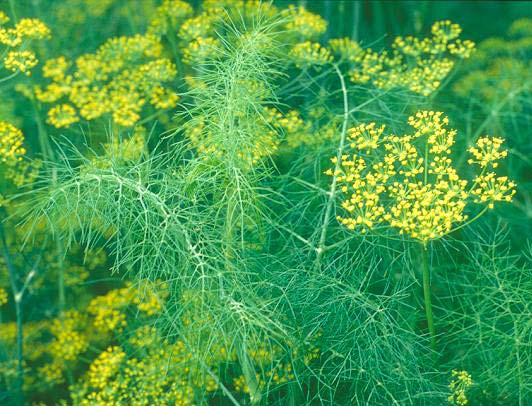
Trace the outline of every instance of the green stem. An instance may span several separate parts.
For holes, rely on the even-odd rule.
[[[345,143],[349,118],[349,110],[348,95],[344,77],[337,65],[333,65],[340,82],[343,98],[343,108],[344,106],[342,128],[337,153],[333,179],[331,185],[323,219],[322,227],[318,244],[316,248],[317,253],[314,268],[319,270],[321,262],[321,259],[326,247],[325,246],[327,236],[327,232],[333,207],[337,187],[336,172],[341,168],[341,159]]]
[[[13,21],[16,23],[17,21],[17,16],[15,7],[15,3],[14,0],[9,0],[10,9],[12,16]]]
[[[428,327],[430,335],[431,343],[431,347],[432,351],[436,351],[436,338],[434,325],[433,318],[431,298],[430,285],[430,275],[428,249],[427,243],[422,243],[422,266],[423,288],[424,295],[425,309]]]
[[[55,156],[54,151],[50,143],[49,137],[47,133],[46,128],[41,118],[38,104],[33,100],[32,104],[34,109],[38,131],[38,138],[41,151],[45,163],[49,165],[51,162],[55,161]],[[58,313],[61,318],[65,308],[65,295],[64,274],[63,247],[60,240],[57,238],[56,243],[57,254],[59,259],[58,277],[57,281],[58,287]],[[57,182],[57,176],[56,169],[52,167],[51,169],[52,177],[51,183],[55,186]]]
[[[58,281],[58,312],[61,318],[62,318],[65,308],[65,296],[64,273],[63,249],[58,237],[56,243],[57,255],[59,256]]]
[[[23,378],[24,380],[23,359],[23,328],[22,301],[23,293],[17,287],[17,275],[9,253],[7,242],[4,233],[2,223],[0,220],[0,238],[2,245],[2,251],[8,272],[10,282],[15,305],[16,325],[16,348],[17,370],[15,382],[15,404],[18,406],[24,405]]]
[[[226,205],[226,212],[224,236],[225,271],[230,275],[233,271],[235,236],[236,226],[236,215],[238,208],[238,204],[234,202],[238,197],[238,186],[231,185],[230,188],[234,188],[227,194],[228,198]],[[246,384],[249,389],[250,405],[259,405],[263,399],[260,390],[259,383],[255,374],[255,367],[247,352],[245,339],[242,335],[236,344],[237,350],[237,356]],[[220,290],[224,295],[224,283],[223,276],[219,273]],[[239,174],[235,172],[234,176],[237,183]]]

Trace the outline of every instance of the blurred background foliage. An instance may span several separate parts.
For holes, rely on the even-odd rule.
[[[305,36],[287,35],[276,65],[269,65],[270,54],[257,45],[259,60],[250,58],[257,72],[247,73],[223,64],[201,70],[202,55],[194,55],[194,30],[210,29],[210,21],[201,21],[188,32],[165,26],[161,53],[153,42],[118,42],[118,48],[140,46],[147,55],[124,62],[136,67],[153,62],[149,87],[136,75],[107,80],[121,104],[120,91],[135,89],[133,100],[148,100],[137,117],[114,111],[103,117],[81,120],[62,109],[52,121],[48,115],[57,102],[38,92],[65,79],[61,74],[44,75],[43,67],[48,60],[64,56],[70,62],[83,55],[90,74],[91,58],[109,38],[145,33],[158,15],[159,0],[4,0],[0,8],[8,16],[40,18],[52,31],[51,38],[31,44],[40,62],[31,74],[0,83],[0,118],[22,130],[28,158],[16,168],[1,166],[0,203],[4,252],[0,261],[0,404],[215,404],[324,404],[467,405],[526,405],[532,403],[532,269],[531,265],[532,171],[532,7],[528,1],[273,1],[277,7],[301,6],[327,20],[307,16],[324,47],[329,39],[348,37],[364,48],[390,48],[397,36],[429,37],[434,21],[449,20],[462,26],[461,38],[473,40],[477,49],[470,58],[458,60],[440,88],[426,97],[404,89],[383,89],[349,82],[351,102],[357,105],[353,121],[375,120],[401,132],[408,116],[419,109],[443,110],[458,133],[456,151],[465,150],[481,135],[504,136],[509,153],[503,168],[519,187],[513,202],[496,208],[475,225],[433,244],[433,291],[440,357],[436,366],[429,355],[417,271],[418,254],[407,241],[357,236],[331,224],[328,240],[333,248],[319,265],[310,246],[318,240],[330,179],[323,175],[337,149],[342,103],[337,76],[321,63],[332,55],[301,47],[298,61],[290,50]],[[238,134],[214,134],[230,109],[212,109],[221,94],[208,91],[227,87],[226,77],[234,79],[236,89],[251,98],[230,105],[237,110],[256,107]],[[185,142],[172,144],[177,133],[197,151],[228,159],[232,171],[194,160]],[[169,227],[160,208],[172,207],[195,244],[183,238],[182,229]],[[130,223],[121,251],[105,242],[122,224]],[[20,202],[24,210],[45,215],[24,220],[16,206]],[[235,57],[229,46],[216,48],[227,61]],[[199,11],[209,2],[190,0],[190,6]],[[41,195],[50,187],[52,199],[42,206]],[[240,44],[238,36],[225,26],[227,37]],[[463,167],[468,158],[459,152],[456,166]],[[100,181],[78,186],[95,173]],[[118,201],[130,204],[132,209],[121,213]],[[271,109],[271,100],[280,98],[279,111]],[[85,104],[97,111],[99,99]],[[93,216],[76,216],[81,207]],[[183,32],[192,37],[174,43]],[[176,70],[161,61],[169,57]],[[167,151],[158,156],[159,141]],[[113,63],[111,51],[103,62]],[[46,216],[55,226],[46,229]],[[139,192],[140,179],[148,186]],[[282,143],[274,133],[287,136]],[[36,179],[38,193],[30,190]]]

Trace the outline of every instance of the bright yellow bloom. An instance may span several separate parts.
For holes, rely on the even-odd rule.
[[[62,104],[54,107],[48,112],[48,117],[47,122],[57,128],[67,127],[74,123],[79,121],[76,111],[71,105],[67,104]]]
[[[179,97],[176,92],[169,89],[165,89],[165,88],[161,86],[157,86],[152,89],[150,96],[150,103],[155,107],[161,109],[167,109],[176,106],[178,101],[179,101]]]
[[[356,83],[373,83],[377,88],[387,89],[398,87],[404,87],[414,92],[427,96],[436,90],[454,66],[456,58],[468,58],[473,50],[475,44],[469,40],[463,41],[457,38],[461,31],[459,26],[448,21],[435,22],[432,28],[432,37],[420,39],[412,36],[402,37],[396,37],[392,45],[392,52],[376,52],[371,49],[358,51],[354,47],[349,60],[355,65],[350,73],[351,80]]]
[[[28,47],[32,40],[38,40],[50,38],[50,29],[41,21],[37,19],[31,19],[27,18],[21,19],[13,28],[6,28],[1,26],[10,20],[3,12],[0,16],[0,43],[11,49],[7,53],[4,59],[4,64],[5,68],[14,72],[20,72],[30,76],[30,71],[38,62],[36,55]]]
[[[305,42],[297,44],[293,47],[289,54],[290,59],[294,62],[297,67],[301,68],[318,67],[331,62],[333,58],[329,50],[323,47],[318,43],[314,43],[310,41],[305,41]]]
[[[53,321],[51,326],[50,331],[54,337],[53,341],[49,345],[49,352],[55,359],[62,362],[67,361],[73,361],[77,359],[79,355],[86,351],[88,347],[88,342],[86,336],[81,332],[82,318],[80,313],[71,311],[66,313],[61,317]]]
[[[43,67],[43,77],[50,78],[57,82],[65,79],[65,75],[68,68],[70,67],[71,63],[67,61],[65,57],[62,56],[57,58],[47,60]]]
[[[348,38],[338,38],[329,40],[329,46],[334,54],[340,55],[340,58],[351,62],[355,61],[357,56],[363,51],[360,45],[356,42]]]
[[[215,56],[219,49],[220,44],[220,40],[210,37],[199,37],[192,41],[184,48],[183,53],[183,62],[187,64],[199,63],[203,62],[207,58]]]
[[[294,32],[305,38],[312,38],[324,33],[327,28],[327,22],[319,15],[309,12],[303,7],[297,7],[293,5],[289,5],[288,9],[284,10],[283,13],[287,18],[286,29],[291,32]]]
[[[160,36],[166,34],[170,26],[171,27],[175,27],[182,20],[189,17],[193,12],[192,6],[187,2],[180,0],[164,0],[161,5],[157,9],[154,17],[149,21],[148,33]]]
[[[450,233],[456,224],[464,223],[469,217],[463,212],[469,203],[480,203],[492,208],[497,201],[511,201],[515,191],[515,184],[504,177],[496,177],[494,173],[480,174],[469,189],[467,180],[461,178],[452,164],[451,154],[457,131],[447,128],[449,119],[440,112],[422,111],[409,118],[408,123],[414,131],[401,136],[384,134],[385,126],[377,127],[375,123],[363,124],[348,130],[349,147],[354,152],[344,154],[339,161],[335,157],[331,160],[339,169],[326,171],[327,174],[335,177],[342,193],[347,197],[341,204],[347,215],[337,217],[341,223],[350,229],[357,229],[364,233],[381,225],[398,229],[400,234],[405,234],[424,243]],[[477,148],[471,150],[478,164],[484,169],[487,165],[496,166],[494,160],[506,156],[505,151],[500,151],[501,139],[480,138]]]
[[[98,357],[91,365],[89,369],[88,378],[91,386],[102,389],[106,386],[108,381],[118,372],[120,366],[126,355],[122,349],[116,345],[108,348],[98,356]]]
[[[487,137],[477,139],[476,147],[471,147],[467,150],[474,157],[468,160],[468,164],[476,164],[483,168],[490,166],[495,169],[498,165],[498,160],[507,156],[507,150],[500,150],[501,146],[504,141],[502,138],[495,137],[491,138]]]
[[[448,387],[452,392],[448,399],[448,404],[456,406],[467,406],[469,402],[466,395],[467,390],[473,385],[473,381],[471,375],[466,371],[462,371],[452,370],[452,380]]]
[[[23,146],[24,137],[21,131],[14,126],[4,121],[0,121],[0,162],[3,163],[13,164],[22,160],[22,156],[27,152]]]
[[[31,74],[30,70],[38,64],[38,61],[34,53],[31,51],[23,50],[25,51],[9,51],[7,55],[4,59],[4,66],[9,70],[15,72],[19,71],[29,76]]]
[[[57,127],[67,127],[80,120],[77,115],[86,120],[94,120],[107,114],[112,118],[115,124],[125,127],[132,127],[139,121],[145,105],[149,102],[158,108],[169,108],[175,106],[179,98],[164,85],[174,79],[177,74],[176,66],[168,59],[162,57],[162,45],[159,39],[153,35],[134,35],[136,36],[113,38],[104,43],[95,53],[83,55],[76,59],[74,72],[69,73],[69,64],[63,56],[46,62],[43,71],[44,76],[53,80],[45,89],[36,88],[35,93],[38,100],[48,103],[61,102],[63,98],[69,99],[51,108],[48,122]]]
[[[3,25],[10,21],[9,17],[4,13],[5,12],[0,11],[0,25]]]
[[[18,37],[22,39],[45,39],[49,37],[51,32],[49,28],[41,21],[37,19],[24,18],[17,23],[14,28]]]

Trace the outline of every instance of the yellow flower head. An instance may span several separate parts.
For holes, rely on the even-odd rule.
[[[305,42],[297,44],[291,50],[289,55],[297,67],[302,68],[308,68],[313,66],[318,67],[331,62],[333,58],[329,50],[318,43],[314,43],[310,41],[305,41]]]
[[[48,112],[48,117],[47,122],[57,128],[67,127],[74,123],[79,121],[76,111],[71,105],[67,104],[62,104],[54,107]]]
[[[22,132],[14,126],[4,121],[0,121],[0,162],[9,164],[13,164],[22,160],[22,156],[27,152],[23,146],[24,137]]]
[[[4,59],[4,66],[9,70],[15,72],[19,71],[29,76],[31,74],[30,70],[38,64],[38,61],[35,55],[32,51],[25,50],[23,51],[9,51],[7,55]]]
[[[8,296],[7,292],[4,288],[0,288],[0,307],[7,303],[8,301]]]
[[[452,378],[451,382],[449,386],[451,393],[448,398],[448,402],[450,405],[461,406],[467,406],[469,402],[466,395],[467,390],[473,385],[473,381],[471,375],[466,371],[462,371],[452,370]]]
[[[291,4],[288,9],[284,10],[283,14],[287,16],[288,20],[286,27],[287,30],[298,34],[305,38],[312,38],[324,33],[327,28],[327,22],[319,15],[309,12],[303,7],[297,7]]]
[[[432,37],[420,39],[412,36],[398,37],[393,41],[391,54],[386,51],[376,52],[371,49],[361,50],[357,52],[349,59],[354,65],[350,73],[351,81],[358,83],[373,83],[377,88],[388,89],[399,87],[404,87],[413,92],[427,96],[437,89],[453,67],[457,58],[468,58],[473,50],[474,43],[467,40],[463,41],[457,38],[462,30],[459,26],[448,21],[435,22],[432,28]]]
[[[421,111],[409,118],[408,123],[412,129],[411,133],[400,136],[385,134],[385,126],[377,127],[376,123],[362,124],[348,130],[349,146],[352,152],[342,155],[340,159],[331,159],[336,168],[325,173],[335,177],[341,191],[346,196],[341,204],[347,215],[338,217],[339,222],[351,229],[357,229],[362,232],[383,227],[391,227],[424,243],[450,233],[456,224],[464,223],[469,217],[463,212],[469,203],[483,204],[491,209],[496,201],[511,201],[516,185],[505,177],[496,177],[494,173],[480,173],[469,188],[469,182],[459,176],[453,165],[451,155],[457,131],[448,128],[449,119],[440,112]],[[495,167],[493,160],[506,156],[500,149],[501,139],[481,138],[473,152],[477,162],[483,169],[488,165]]]
[[[358,54],[359,54],[363,51],[360,45],[356,42],[348,38],[337,38],[329,40],[329,46],[334,54],[338,55],[342,59],[349,61],[355,61]]]

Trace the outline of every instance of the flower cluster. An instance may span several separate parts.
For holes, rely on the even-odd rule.
[[[85,378],[73,388],[72,397],[82,405],[103,405],[126,404],[136,405],[153,404],[171,404],[183,406],[192,405],[194,400],[194,388],[186,379],[187,370],[184,366],[180,355],[184,347],[181,342],[173,345],[160,341],[156,346],[145,348],[146,354],[141,357],[128,355],[123,348],[118,346],[110,346],[96,358],[90,366]]]
[[[88,313],[93,317],[93,323],[95,328],[104,333],[119,332],[125,328],[127,324],[126,320],[128,307],[135,305],[140,313],[149,316],[157,314],[161,309],[161,302],[165,297],[164,291],[158,292],[158,286],[151,283],[145,283],[145,284],[134,286],[128,284],[126,287],[113,290],[104,295],[98,296],[92,299],[87,308]]]
[[[325,172],[335,177],[341,190],[347,197],[341,204],[348,216],[338,216],[338,220],[350,229],[359,229],[364,233],[384,223],[424,243],[452,232],[454,225],[464,223],[469,217],[463,212],[470,202],[486,204],[491,209],[497,201],[511,201],[515,191],[515,184],[506,177],[497,177],[493,172],[485,173],[487,167],[495,168],[499,159],[506,156],[506,152],[499,149],[503,141],[499,138],[481,138],[470,151],[473,155],[470,164],[479,166],[482,170],[470,187],[468,181],[460,177],[453,165],[451,154],[457,131],[447,128],[449,119],[440,112],[422,111],[409,118],[408,123],[413,129],[413,133],[400,136],[385,134],[385,125],[379,127],[374,123],[362,124],[349,130],[348,137],[352,153],[331,160],[336,167]]]
[[[354,65],[350,72],[351,80],[356,83],[372,83],[379,88],[386,89],[397,87],[405,87],[412,91],[426,96],[435,91],[454,66],[456,58],[468,58],[474,48],[474,43],[468,40],[463,41],[458,38],[462,29],[449,21],[442,21],[434,23],[431,30],[432,37],[420,39],[411,36],[403,37],[397,37],[392,44],[392,52],[376,52],[370,48],[360,51],[352,45],[347,59]]]
[[[108,348],[98,356],[90,366],[88,374],[88,380],[91,386],[102,389],[105,387],[108,381],[117,371],[122,361],[126,355],[120,347],[113,346]]]
[[[0,162],[9,165],[13,165],[22,160],[22,158],[26,152],[25,148],[23,147],[24,137],[20,130],[11,124],[4,121],[0,121]]]
[[[21,186],[34,180],[38,174],[40,165],[40,160],[28,161],[23,159],[26,154],[26,150],[23,145],[24,141],[24,135],[20,130],[8,122],[0,121],[0,168],[4,173],[4,178],[11,181],[14,186]]]
[[[257,124],[263,126],[263,131],[252,139],[250,145],[242,146],[237,153],[238,157],[241,159],[244,166],[250,166],[260,161],[262,158],[270,156],[279,148],[280,141],[278,133],[267,126],[267,122],[258,121]],[[192,144],[197,150],[201,154],[207,159],[213,158],[222,159],[226,151],[224,146],[208,131],[206,131],[202,119],[200,118],[185,126],[185,132]]]
[[[74,107],[68,104],[60,104],[53,107],[49,110],[48,115],[47,122],[57,128],[68,127],[73,124],[79,121],[79,118]]]
[[[154,17],[150,20],[147,32],[154,35],[161,36],[167,33],[171,27],[176,27],[185,19],[189,17],[193,14],[193,10],[190,4],[181,0],[164,0],[160,6],[157,9]]]
[[[507,150],[501,150],[502,143],[505,141],[502,138],[496,137],[491,138],[487,137],[482,137],[477,140],[476,147],[469,147],[468,152],[474,157],[468,160],[469,164],[476,164],[483,168],[490,166],[494,168],[498,167],[498,160],[507,156]]]
[[[286,29],[290,32],[292,32],[304,38],[312,38],[324,33],[327,29],[327,22],[320,16],[310,12],[303,7],[298,7],[291,5],[282,13],[287,17]]]
[[[220,20],[221,16],[207,10],[184,21],[179,30],[178,38],[187,43],[198,38],[207,38],[213,36],[215,25]]]
[[[120,332],[126,325],[126,315],[124,311],[131,303],[133,299],[132,292],[128,287],[125,288],[113,290],[104,295],[95,297],[89,304],[87,308],[88,313],[93,317],[94,322],[94,327],[101,332]]]
[[[339,57],[340,60],[346,60],[344,61],[354,62],[359,54],[363,52],[362,48],[357,42],[352,40],[349,38],[337,38],[329,40],[329,46],[332,52]]]
[[[298,68],[308,68],[312,66],[317,67],[324,65],[331,62],[333,58],[329,50],[318,43],[306,41],[305,42],[297,44],[291,49],[289,56]]]
[[[75,361],[88,347],[88,341],[83,331],[85,322],[80,313],[76,312],[70,311],[60,317],[60,318],[53,320],[49,329],[54,338],[49,345],[49,352],[56,361],[55,364],[60,365],[64,364],[64,361]]]
[[[8,296],[7,292],[4,288],[0,287],[0,307],[7,303],[8,301]]]
[[[137,35],[130,37],[121,37],[108,40],[93,54],[82,55],[75,61],[76,69],[69,74],[69,63],[62,57],[47,61],[43,71],[44,76],[53,80],[45,89],[36,88],[36,99],[46,103],[59,103],[48,112],[48,122],[56,127],[68,127],[79,120],[78,115],[87,120],[94,120],[108,113],[117,125],[128,127],[132,126],[139,121],[142,109],[148,103],[157,108],[169,108],[177,105],[178,97],[168,86],[175,78],[177,71],[173,63],[162,56],[163,48],[158,38],[152,35]],[[68,103],[60,101],[67,99]]]
[[[448,402],[450,405],[461,406],[467,406],[469,402],[466,395],[469,388],[473,385],[473,381],[471,375],[466,371],[462,371],[452,370],[452,380],[449,386],[451,393],[448,398]]]
[[[9,29],[3,26],[10,21],[5,13],[0,12],[0,44],[4,45],[7,49],[7,53],[4,59],[4,64],[5,68],[14,72],[20,72],[30,76],[31,69],[37,65],[38,61],[35,53],[27,48],[33,40],[41,40],[50,38],[50,30],[41,20],[26,18],[22,19]]]
[[[187,64],[200,63],[204,61],[208,58],[216,54],[219,49],[220,45],[220,41],[218,39],[210,37],[198,37],[191,42],[184,48],[183,53],[183,62]]]

